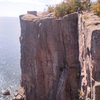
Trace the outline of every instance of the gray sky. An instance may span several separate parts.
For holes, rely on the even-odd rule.
[[[29,10],[33,10],[42,11],[46,8],[46,5],[50,5],[59,3],[64,0],[0,0],[0,16],[11,16],[9,17],[13,16],[11,17],[19,16],[20,14],[24,14],[25,13]],[[95,1],[97,0],[93,0],[91,1]]]

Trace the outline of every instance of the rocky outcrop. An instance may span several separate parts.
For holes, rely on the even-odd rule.
[[[24,88],[25,90],[26,100],[77,100],[79,99],[78,90],[80,87],[80,71],[79,52],[78,33],[78,15],[79,14],[75,13],[58,19],[52,16],[53,17],[43,17],[41,18],[37,16],[31,15],[24,15],[20,16],[21,28],[21,35],[20,39],[21,47],[21,65],[22,77],[21,75],[22,80],[21,84]]]
[[[100,63],[100,18],[99,18],[92,13],[84,13],[84,14],[80,16],[79,27],[80,25],[79,30],[80,28],[79,34],[80,32],[79,36],[80,52],[81,71],[81,93],[82,91],[84,95],[81,98],[81,100],[100,100],[100,65],[99,67]]]
[[[2,94],[5,96],[11,95],[10,94],[10,90],[8,89],[4,90],[2,90]]]
[[[37,11],[27,11],[28,14],[31,14],[37,16]]]
[[[19,86],[18,90],[15,91],[17,92],[15,92],[13,97],[12,100],[26,100],[25,96],[25,92],[23,88],[20,86]]]

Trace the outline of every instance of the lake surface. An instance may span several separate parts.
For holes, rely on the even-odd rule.
[[[20,81],[20,45],[19,40],[20,30],[19,19],[17,18],[6,17],[2,17],[1,19],[0,17],[0,100],[11,100],[11,98],[13,91],[14,91],[18,88]],[[3,96],[1,92],[3,89],[7,89],[8,87],[11,91],[11,96],[5,97]]]

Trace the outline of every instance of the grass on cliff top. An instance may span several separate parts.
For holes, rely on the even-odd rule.
[[[66,1],[59,4],[55,6],[48,6],[48,13],[55,13],[53,14],[57,17],[62,17],[68,14],[73,13],[78,11],[78,9],[82,10],[86,10],[88,8],[89,0],[85,0],[87,1],[83,3],[78,0],[66,0]]]

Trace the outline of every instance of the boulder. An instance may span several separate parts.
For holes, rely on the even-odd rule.
[[[18,93],[15,97],[14,96],[12,100],[24,100],[24,96],[23,96],[19,94]]]
[[[27,11],[27,14],[31,14],[37,16],[37,11]]]
[[[3,90],[2,93],[4,95],[10,95],[10,90],[6,89],[7,90]]]
[[[16,93],[15,91],[14,96],[12,100],[25,100],[25,95],[24,90],[20,85],[17,91],[16,89]]]

